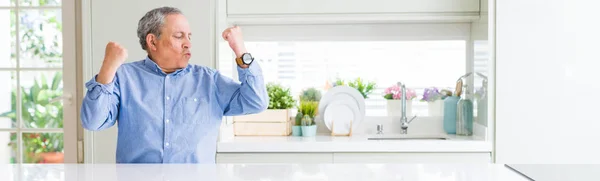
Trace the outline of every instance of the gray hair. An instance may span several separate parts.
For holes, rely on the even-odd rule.
[[[140,19],[138,24],[137,35],[139,39],[139,42],[144,50],[147,50],[146,36],[149,34],[153,34],[160,38],[161,34],[161,29],[165,21],[165,16],[172,14],[183,14],[179,9],[172,7],[159,7],[152,10],[148,12]]]

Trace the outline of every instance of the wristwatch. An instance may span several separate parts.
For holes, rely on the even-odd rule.
[[[252,57],[250,53],[244,53],[241,57],[237,57],[236,60],[236,64],[237,62],[238,66],[249,65],[253,62],[254,58]]]

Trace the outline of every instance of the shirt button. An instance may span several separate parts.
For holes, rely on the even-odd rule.
[[[168,96],[165,98],[168,100],[171,98]]]
[[[169,123],[170,120],[168,119],[167,118],[166,123]]]
[[[165,145],[168,147],[169,145],[168,141]]]
[[[194,102],[197,102],[197,100],[198,99],[194,98]]]

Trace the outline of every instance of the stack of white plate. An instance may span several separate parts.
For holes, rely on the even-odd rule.
[[[347,86],[337,86],[328,90],[326,94],[322,98],[319,103],[318,111],[323,117],[324,123],[330,131],[336,134],[348,134],[352,130],[356,129],[356,128],[364,118],[365,114],[365,103],[364,98],[359,91],[354,88]],[[332,123],[334,123],[333,130],[332,129]]]

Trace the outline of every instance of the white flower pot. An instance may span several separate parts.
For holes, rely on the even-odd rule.
[[[387,100],[387,115],[390,116],[402,116],[402,104],[401,100]],[[406,116],[409,117],[412,115],[412,100],[406,100]]]
[[[444,106],[443,100],[437,100],[433,102],[428,102],[428,112],[429,116],[443,116]]]

